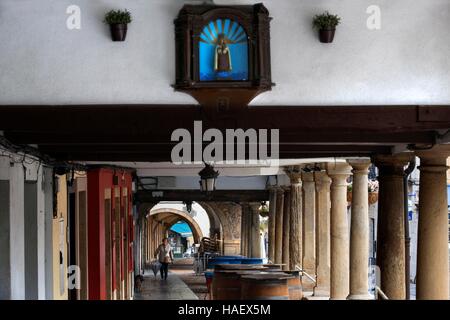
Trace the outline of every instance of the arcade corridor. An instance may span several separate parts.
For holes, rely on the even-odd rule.
[[[363,1],[240,0],[64,1],[0,0],[0,216],[0,300],[192,300],[213,304],[218,300],[287,300],[297,304],[315,300],[346,300],[350,306],[352,300],[449,300],[450,156],[450,61],[449,57],[450,1],[444,0],[393,0]]]

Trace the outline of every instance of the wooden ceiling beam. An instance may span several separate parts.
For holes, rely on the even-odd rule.
[[[156,203],[162,201],[198,201],[239,202],[250,202],[269,201],[269,190],[216,190],[209,194],[204,193],[199,190],[138,190],[134,196],[135,200],[142,203]]]

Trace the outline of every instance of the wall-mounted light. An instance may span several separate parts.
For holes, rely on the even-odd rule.
[[[199,175],[201,179],[199,182],[200,184],[200,188],[202,192],[211,192],[215,190],[215,186],[217,177],[219,176],[219,172],[214,170],[213,166],[206,163],[205,164],[205,168],[202,169],[199,173]]]

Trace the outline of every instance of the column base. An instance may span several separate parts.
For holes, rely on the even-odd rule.
[[[315,284],[310,280],[309,279],[305,281],[305,280],[302,279],[302,287],[304,291],[308,291],[312,292],[314,289]]]
[[[328,296],[308,296],[303,299],[305,300],[330,300],[330,297]]]
[[[315,287],[313,291],[313,296],[316,297],[328,297],[329,299],[330,294],[330,290],[326,288],[319,288]]]
[[[342,298],[338,297],[340,298],[336,297],[330,297],[329,301],[330,300],[341,301],[347,300],[347,299],[343,297]]]
[[[374,298],[373,296],[368,293],[366,294],[350,294],[347,298],[347,300],[373,300]]]

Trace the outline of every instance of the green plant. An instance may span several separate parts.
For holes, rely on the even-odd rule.
[[[269,213],[269,209],[267,205],[262,205],[260,209],[259,210],[261,215],[265,216],[266,215]]]
[[[124,9],[126,10],[112,10],[108,12],[105,16],[104,23],[111,24],[127,24],[132,22],[132,19],[131,14],[128,10]]]
[[[368,185],[368,190],[369,194],[371,192],[379,192],[379,182],[376,180],[369,180]]]
[[[333,30],[340,22],[341,18],[336,15],[332,15],[327,10],[325,13],[318,15],[315,16],[313,20],[313,27],[319,30]]]

